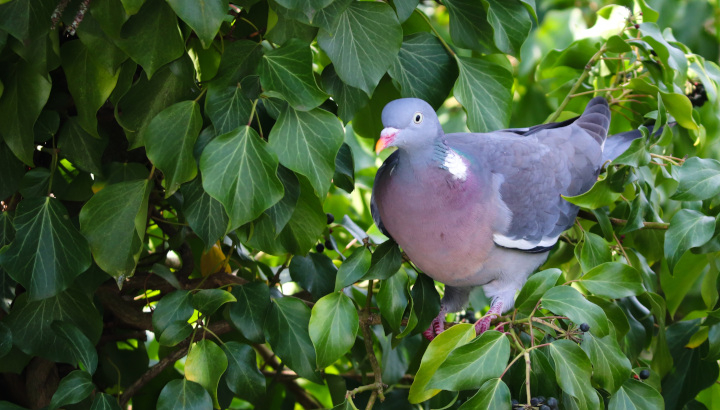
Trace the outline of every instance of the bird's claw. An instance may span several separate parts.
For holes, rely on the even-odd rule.
[[[437,317],[433,319],[428,329],[423,332],[424,337],[430,341],[432,341],[434,338],[445,330],[445,313],[441,312]]]
[[[475,323],[476,334],[479,335],[483,333],[489,329],[493,319],[501,314],[503,304],[499,301],[494,301],[491,306],[487,314],[482,318]]]

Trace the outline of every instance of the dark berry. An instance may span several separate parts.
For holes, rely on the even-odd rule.
[[[579,328],[582,332],[586,332],[589,331],[590,327],[589,324],[585,323],[582,323]]]
[[[550,407],[546,405],[542,405],[540,408],[540,410],[551,410],[551,408]]]
[[[539,401],[538,398],[534,397],[532,397],[530,403],[533,407],[537,407],[539,405]]]
[[[333,214],[331,213],[327,213],[327,224],[329,224],[333,223],[335,219]]]
[[[537,397],[540,403],[544,403],[546,402],[546,398],[543,396],[539,396]]]
[[[325,247],[323,244],[317,244],[316,246],[316,250],[318,253],[322,253],[324,251]]]
[[[650,375],[650,371],[647,369],[643,369],[639,374],[640,379],[644,379],[642,380],[648,379]]]
[[[512,401],[511,402],[513,407],[515,407],[519,405],[519,403],[517,399],[512,399]]]
[[[634,27],[635,29],[639,29],[640,28],[639,24],[635,24]]]
[[[556,409],[559,405],[559,403],[557,399],[553,397],[550,397],[547,401],[547,405],[554,409]]]
[[[334,249],[333,246],[332,241],[328,239],[328,240],[325,241],[325,248],[330,249],[328,250],[332,250]]]

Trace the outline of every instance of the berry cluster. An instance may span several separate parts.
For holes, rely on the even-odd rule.
[[[330,239],[326,239],[324,243],[325,244],[320,243],[316,245],[316,249],[317,253],[321,253],[326,249],[333,250],[333,244],[331,240]],[[333,214],[332,213],[328,213],[326,214],[327,218],[327,224],[329,225],[333,223],[335,219]],[[329,233],[332,233],[332,229],[329,229]]]
[[[559,401],[554,397],[547,398],[547,399],[543,396],[538,396],[536,397],[532,397],[530,403],[532,407],[541,410],[557,410],[559,407]],[[519,404],[518,400],[512,399],[512,408],[524,408],[524,404]]]

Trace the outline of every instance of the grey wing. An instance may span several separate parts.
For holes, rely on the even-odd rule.
[[[584,114],[572,123],[564,127],[537,130],[532,136],[504,138],[502,134],[485,157],[493,173],[502,180],[499,190],[500,199],[510,212],[510,220],[506,231],[495,233],[494,240],[497,245],[529,252],[545,252],[557,242],[559,235],[573,224],[578,210],[576,206],[562,199],[561,195],[576,196],[590,189],[596,180],[602,164],[602,146],[606,137],[610,119],[610,113],[605,99],[595,99],[590,102]]]
[[[370,205],[372,217],[376,225],[383,234],[392,239],[391,235],[389,233],[385,228],[382,222],[376,201],[375,191],[378,186],[386,181],[389,177],[392,170],[397,164],[398,158],[398,152],[395,151],[386,159],[377,171],[374,182]]]

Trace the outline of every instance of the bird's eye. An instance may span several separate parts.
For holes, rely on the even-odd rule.
[[[418,124],[422,122],[423,121],[423,117],[422,113],[418,112],[414,114],[414,123]]]

